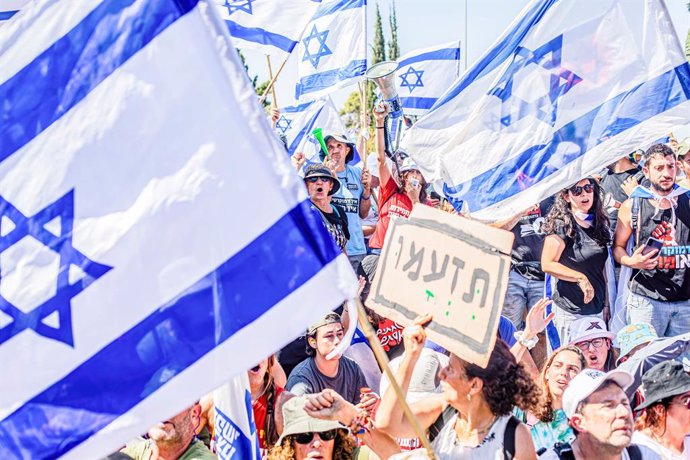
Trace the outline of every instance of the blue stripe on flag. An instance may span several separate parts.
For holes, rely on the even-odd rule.
[[[401,97],[401,103],[404,108],[419,109],[430,109],[439,98],[423,97]]]
[[[312,21],[316,20],[318,18],[336,13],[342,11],[350,9],[363,7],[366,6],[366,0],[343,0],[335,2],[322,3],[314,15]]]
[[[288,154],[293,155],[301,142],[304,136],[313,131],[313,128],[317,119],[325,107],[321,107],[316,113],[309,121],[299,132],[293,140],[288,149]]]
[[[460,48],[448,48],[431,51],[407,58],[399,62],[399,69],[407,65],[422,61],[441,60],[460,60]]]
[[[493,48],[465,74],[463,78],[455,84],[449,92],[441,99],[432,110],[450,101],[477,79],[489,73],[504,63],[506,59],[510,57],[523,40],[527,34],[542,18],[546,12],[557,0],[543,0],[529,10],[522,21],[511,30],[505,34],[501,42]]]
[[[310,101],[303,104],[292,106],[285,107],[281,109],[281,112],[286,113],[295,113],[302,112],[311,106],[314,102],[315,101]]]
[[[0,422],[0,458],[54,458],[63,455],[139,403],[234,334],[254,321],[287,296],[308,281],[341,253],[307,201],[298,205],[239,252],[168,303],[157,308],[152,314],[94,355],[62,379],[32,399]]]
[[[534,146],[470,180],[469,192],[463,197],[473,209],[483,209],[506,199],[521,191],[520,185],[516,179],[518,175],[526,175],[531,182],[539,182],[556,171],[559,167],[550,162],[556,154],[560,142],[573,142],[579,145],[578,151],[569,154],[558,152],[559,163],[568,164],[578,159],[588,151],[606,140],[680,104],[690,100],[690,65],[686,62],[607,101],[595,109],[565,125],[555,132],[551,143]],[[462,184],[449,187],[453,189],[461,189],[469,184]],[[492,190],[489,195],[484,190]]]
[[[0,11],[0,21],[9,19],[17,13],[19,11]]]
[[[195,7],[199,0],[105,0],[68,33],[59,39],[30,63],[0,86],[0,120],[0,163],[22,147],[64,115],[105,79],[170,25]]]
[[[363,75],[366,70],[366,60],[356,60],[351,62],[345,67],[309,75],[301,78],[296,85],[296,94],[295,98],[298,99],[302,95],[328,88],[343,80]]]
[[[282,35],[259,28],[251,28],[240,25],[233,21],[225,20],[227,27],[231,36],[240,39],[257,43],[264,45],[270,45],[289,53],[292,51],[298,42]]]

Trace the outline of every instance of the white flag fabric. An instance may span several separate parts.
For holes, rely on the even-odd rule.
[[[290,341],[316,319],[356,293],[356,282],[349,263],[309,206],[306,191],[267,122],[214,4],[197,0],[61,0],[32,3],[0,33],[0,200],[0,361],[7,374],[0,381],[0,459],[102,458],[158,422],[175,414]]]
[[[300,152],[305,154],[308,163],[315,162],[321,162],[318,155],[322,147],[311,133],[316,128],[322,128],[323,136],[334,133],[345,133],[346,129],[330,97],[280,109],[281,114],[276,124],[276,129],[286,137],[289,155]]]
[[[214,436],[217,456],[221,460],[257,460],[261,458],[261,453],[259,448],[257,430],[253,416],[252,401],[247,373],[243,372],[213,392],[214,406]]]
[[[317,98],[359,81],[366,71],[366,0],[332,0],[323,2],[306,28],[295,52],[298,60],[298,81],[296,85],[295,98],[303,101]]]
[[[423,116],[451,86],[459,76],[461,53],[460,42],[456,41],[440,45],[413,51],[402,56],[398,59],[399,67],[396,73],[396,84],[405,115]]]
[[[476,217],[484,219],[508,218],[640,147],[670,132],[674,126],[687,123],[690,116],[690,71],[662,0],[606,0],[585,2],[573,0],[537,0],[530,3],[497,43],[468,70],[422,119],[407,132],[402,144],[422,168],[427,179],[434,182],[457,207],[465,200]]]
[[[2,26],[11,18],[22,8],[26,5],[29,0],[2,0],[0,3],[0,27]]]
[[[257,50],[266,54],[275,54],[287,57],[292,51],[302,35],[306,26],[319,6],[321,0],[215,0],[221,16],[225,21],[235,46],[242,49],[250,49]]]

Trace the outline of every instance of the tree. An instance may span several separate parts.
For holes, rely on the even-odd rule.
[[[389,19],[391,38],[388,44],[388,56],[390,60],[396,60],[399,58],[400,54],[398,43],[398,35],[397,16],[395,2],[394,0],[389,6]]]
[[[360,121],[361,101],[359,91],[353,91],[348,97],[344,104],[343,108],[339,112],[345,124],[346,128],[355,130],[360,128]]]
[[[376,8],[375,30],[374,33],[374,42],[372,48],[373,53],[372,59],[372,63],[375,64],[386,60],[385,41],[383,31],[382,20],[378,3],[377,1]]]
[[[249,70],[245,57],[240,49],[236,49],[241,60],[243,66],[255,90],[258,96],[261,96],[265,91],[269,84],[270,80],[267,80],[259,84],[258,83],[258,75],[251,76]],[[266,108],[271,104],[270,95],[263,101],[263,107]]]

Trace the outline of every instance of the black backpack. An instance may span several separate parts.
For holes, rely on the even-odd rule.
[[[553,449],[561,460],[575,460],[575,458],[571,445],[568,443],[556,443]],[[642,453],[640,449],[637,445],[632,444],[625,449],[628,453],[630,460],[642,460]]]

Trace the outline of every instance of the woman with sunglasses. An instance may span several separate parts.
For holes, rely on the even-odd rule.
[[[369,451],[374,452],[380,458],[385,459],[401,451],[393,438],[376,429],[367,414],[345,400],[335,391],[329,389],[315,395],[294,397],[285,403],[283,407],[284,426],[283,433],[269,453],[268,460],[299,460],[308,459],[337,460],[364,459],[369,458]],[[358,440],[365,446],[358,448]]]
[[[650,369],[642,378],[642,383],[645,390],[645,401],[634,409],[644,411],[635,423],[635,431],[632,437],[632,442],[652,449],[664,460],[678,460],[690,458],[690,440],[686,437],[690,431],[690,376],[685,372],[683,364],[676,361],[670,360],[658,364]]]
[[[547,235],[544,242],[541,261],[543,271],[557,279],[553,297],[555,308],[554,324],[559,334],[561,343],[569,343],[570,331],[570,324],[577,319],[588,316],[595,316],[608,321],[609,317],[605,268],[611,236],[609,221],[602,204],[601,188],[594,179],[588,178],[579,181],[573,186],[558,193],[547,217],[543,228]]]
[[[304,179],[310,199],[312,203],[312,207],[318,211],[324,224],[334,239],[337,245],[346,253],[345,247],[350,237],[347,215],[343,209],[336,205],[331,204],[331,198],[340,188],[340,184],[329,168],[322,164],[311,164],[306,168]]]
[[[542,370],[539,381],[542,391],[542,401],[534,414],[527,414],[522,416],[522,420],[528,425],[537,452],[550,449],[558,442],[564,443],[574,440],[574,434],[563,409],[563,393],[571,380],[586,367],[586,361],[584,355],[577,347],[567,346],[558,349],[552,353],[546,362]]]

